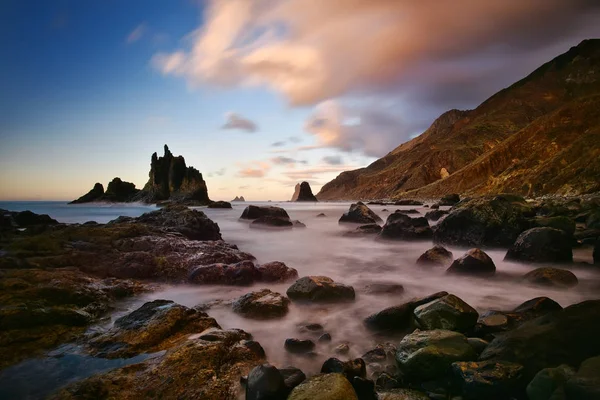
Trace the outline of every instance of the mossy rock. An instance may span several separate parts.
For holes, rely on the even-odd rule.
[[[342,374],[336,373],[317,375],[308,379],[294,389],[287,400],[358,400],[354,389],[348,380]]]

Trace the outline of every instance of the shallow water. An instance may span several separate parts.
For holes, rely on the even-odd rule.
[[[368,315],[389,306],[401,304],[414,297],[419,297],[443,290],[455,294],[480,311],[492,309],[509,310],[529,299],[540,296],[548,296],[564,306],[597,297],[600,286],[600,272],[592,267],[574,266],[570,269],[579,277],[580,285],[568,290],[530,287],[519,283],[520,276],[541,265],[526,265],[502,261],[506,250],[487,250],[497,266],[497,275],[491,278],[472,278],[446,275],[443,268],[422,269],[415,265],[416,259],[426,250],[433,246],[431,242],[376,241],[373,237],[344,237],[342,233],[355,227],[337,224],[340,215],[348,209],[350,203],[325,203],[311,204],[274,202],[267,205],[278,205],[286,209],[292,218],[304,222],[308,228],[277,231],[250,228],[248,222],[238,220],[245,206],[253,203],[234,203],[234,209],[201,209],[220,226],[224,240],[238,245],[240,249],[254,255],[259,263],[281,261],[298,270],[299,275],[325,275],[339,282],[354,286],[357,293],[356,302],[333,305],[298,305],[292,303],[288,315],[280,319],[261,321],[247,319],[235,314],[225,305],[216,306],[206,311],[224,328],[240,328],[250,332],[265,349],[269,362],[278,366],[294,365],[309,373],[318,372],[324,360],[334,355],[333,348],[344,341],[350,344],[349,357],[358,357],[378,343],[399,339],[375,336],[364,328],[362,321]],[[215,300],[230,300],[254,290],[265,288],[284,293],[292,282],[283,284],[258,284],[252,287],[198,286],[168,286],[159,291],[128,301],[112,319],[138,307],[146,301],[160,298],[169,299],[189,307]],[[318,345],[316,357],[310,358],[289,354],[283,349],[284,340],[291,337],[315,339],[319,337],[300,333],[297,326],[305,323],[321,323],[332,336],[332,342]],[[78,376],[78,370],[86,366],[85,360],[80,364],[52,362],[43,359],[18,368],[20,383],[33,382],[46,376],[45,370],[61,371],[61,379],[53,381],[56,388]],[[89,205],[90,216],[86,217],[80,210],[61,207],[55,210],[49,209],[45,212],[62,222],[81,222],[93,219],[99,222],[107,222],[97,217],[102,213],[109,220],[119,216],[111,213],[122,209],[104,207],[101,211]],[[369,282],[391,282],[403,284],[405,292],[399,295],[366,295],[362,290]],[[384,220],[393,210],[416,208],[424,215],[428,208],[409,206],[370,206]],[[575,250],[576,261],[592,261],[591,249]],[[145,206],[137,208],[125,206],[130,216],[136,216],[149,209]],[[466,249],[449,247],[455,258],[461,256]],[[7,371],[0,373],[0,388],[7,380]],[[322,212],[327,215],[324,219],[315,216]]]

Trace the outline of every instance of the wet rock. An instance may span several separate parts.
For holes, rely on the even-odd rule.
[[[408,389],[393,389],[391,390],[387,390],[379,393],[379,400],[430,400],[429,396],[422,392],[416,390]]]
[[[476,354],[464,335],[457,332],[442,330],[421,331],[417,330],[403,338],[398,347],[396,358],[399,367],[405,378],[409,381],[425,381],[438,379],[446,375],[452,363],[459,361],[470,361],[476,359]]]
[[[245,208],[240,218],[243,219],[255,220],[256,219],[267,216],[272,217],[285,219],[290,220],[289,216],[286,211],[282,208],[273,206],[265,207],[250,205]]]
[[[357,396],[358,400],[378,400],[377,394],[375,390],[375,383],[371,380],[370,380],[356,376],[352,379],[351,383]]]
[[[439,243],[450,244],[462,246],[476,246],[507,247],[513,244],[520,233],[531,227],[530,220],[536,213],[521,196],[503,194],[495,196],[487,196],[463,201],[455,206],[450,213],[437,226],[434,236],[434,240]]]
[[[299,278],[298,277],[298,274],[296,269],[288,267],[285,263],[276,261],[271,262],[259,265],[257,269],[260,275],[260,280],[264,282],[283,282]]]
[[[332,338],[330,334],[328,333],[324,333],[318,338],[318,342],[323,343],[331,342]]]
[[[235,285],[249,285],[261,278],[261,274],[255,266],[253,262],[249,261],[243,261],[235,264],[227,264],[221,263],[197,266],[189,273],[188,282],[196,284],[212,284]]]
[[[575,374],[575,370],[571,367],[567,365],[562,365],[552,368],[546,368],[539,371],[527,386],[526,391],[529,400],[549,400],[553,398],[553,394],[559,390],[564,392],[564,385],[568,379]],[[557,392],[556,400],[560,399],[559,395]]]
[[[252,221],[250,225],[251,228],[271,227],[274,228],[292,228],[294,225],[292,221],[287,218],[270,216],[262,216]]]
[[[575,375],[568,379],[565,385],[565,392],[567,399],[573,399],[592,400],[600,398],[600,356],[596,356],[588,359],[583,362]]]
[[[340,344],[334,348],[334,353],[341,355],[343,355],[348,354],[350,349],[348,344],[344,343]]]
[[[351,204],[348,212],[344,213],[340,219],[339,218],[339,223],[347,223],[370,224],[376,224],[382,222],[382,219],[364,204],[361,202]]]
[[[537,372],[544,368],[552,367],[562,364],[577,365],[590,356],[600,353],[600,342],[596,339],[600,334],[600,326],[597,322],[600,317],[600,300],[592,300],[576,304],[559,311],[550,312],[540,317],[524,323],[512,330],[497,336],[486,348],[480,356],[480,360],[504,360],[518,363],[524,366],[527,379],[532,379]]]
[[[523,369],[521,365],[504,361],[484,361],[482,362],[457,362],[452,364],[452,369],[457,380],[458,385],[462,388],[463,397],[468,400],[491,399],[504,399],[514,397],[518,397],[524,388],[525,382],[522,375]]]
[[[366,378],[366,366],[364,361],[360,358],[355,359],[347,361],[342,361],[336,358],[330,358],[324,362],[321,369],[321,373],[341,373],[351,382],[354,377]]]
[[[552,228],[542,227],[544,228],[534,228],[521,233],[515,242],[509,249],[504,260],[529,262],[548,263],[572,263],[573,257],[570,238],[563,231]]]
[[[382,229],[380,235],[382,238],[407,240],[424,240],[432,238],[432,231],[426,219],[422,217],[416,218],[412,218],[401,212],[397,211],[388,216],[385,224]]]
[[[273,292],[268,289],[262,289],[262,290],[249,293],[242,296],[233,302],[232,307],[233,311],[246,317],[258,319],[267,319],[283,317],[287,314],[289,305],[289,299],[276,292]]]
[[[438,210],[434,210],[427,212],[425,215],[425,219],[433,221],[437,221],[445,215],[449,215],[449,211],[445,210],[441,210],[437,209]]]
[[[423,205],[423,202],[417,200],[411,199],[402,199],[395,202],[394,201],[394,205],[401,206],[419,206]]]
[[[355,230],[351,231],[345,233],[344,236],[358,236],[375,235],[381,232],[382,228],[377,224],[369,224],[365,225],[362,225],[356,228]]]
[[[525,314],[532,314],[537,317],[545,314],[549,312],[561,310],[563,309],[558,303],[551,299],[547,297],[538,297],[527,301],[516,307],[513,311],[514,313]]]
[[[380,294],[402,294],[404,291],[404,286],[398,283],[386,282],[371,282],[364,287],[363,291],[365,293],[377,295]]]
[[[447,270],[447,273],[464,275],[487,276],[495,275],[496,268],[492,259],[482,250],[476,248],[468,251],[461,257],[455,260]]]
[[[377,378],[375,384],[377,389],[380,390],[387,390],[397,388],[401,385],[400,384],[396,378],[385,372],[382,372]]]
[[[457,194],[447,194],[449,195],[444,195],[438,202],[439,205],[446,206],[453,206],[459,202],[460,202],[460,196]]]
[[[284,382],[290,393],[293,388],[294,388],[300,384],[306,379],[306,375],[299,369],[294,367],[287,367],[279,370],[284,379]]]
[[[469,344],[474,349],[477,354],[481,354],[485,348],[490,343],[480,338],[467,338],[467,340]]]
[[[358,400],[354,389],[348,380],[342,374],[334,373],[329,374],[322,374],[311,377],[295,388],[291,393],[287,400]]]
[[[338,283],[327,277],[321,276],[308,276],[299,279],[289,287],[286,293],[289,298],[294,301],[327,302],[352,301],[355,297],[355,292],[352,287]]]
[[[459,298],[451,294],[415,308],[414,314],[420,326],[429,330],[436,329],[440,329],[464,332],[470,331],[475,325],[478,319],[478,314],[476,310]]]
[[[293,201],[302,202],[318,202],[317,198],[313,195],[310,185],[308,182],[305,181],[300,184],[299,188],[299,192],[297,198]]]
[[[442,246],[437,245],[432,248],[428,250],[419,257],[416,262],[418,265],[435,266],[447,266],[451,264],[453,260],[453,254]]]
[[[573,235],[576,229],[576,224],[574,220],[568,217],[564,216],[557,216],[555,217],[537,217],[533,220],[533,224],[537,227],[545,227],[557,229],[562,231],[569,237]]]
[[[543,286],[547,286],[561,288],[568,288],[576,286],[578,283],[577,277],[571,272],[567,270],[547,267],[542,267],[529,272],[523,278],[524,281],[530,284]]]
[[[315,343],[311,340],[306,340],[291,338],[285,340],[284,347],[288,352],[298,354],[303,354],[311,352],[315,347]]]
[[[184,206],[172,205],[158,210],[143,214],[139,217],[129,222],[130,223],[136,222],[160,228],[165,229],[171,232],[177,232],[191,240],[222,240],[221,236],[219,226],[205,215],[202,211],[190,209]]]
[[[232,207],[231,203],[226,201],[212,201],[208,206],[208,208],[214,208],[227,209],[231,209]]]
[[[285,384],[284,378],[277,368],[269,364],[264,364],[256,367],[249,373],[246,385],[246,400],[268,400],[285,399],[289,393],[289,391]]]
[[[322,333],[324,330],[324,326],[318,323],[303,323],[298,326],[298,331],[302,333],[306,333],[306,332],[314,334],[318,334]]]

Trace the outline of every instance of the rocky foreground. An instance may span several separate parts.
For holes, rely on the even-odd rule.
[[[144,354],[147,359],[67,385],[50,397],[58,399],[138,398],[259,399],[355,399],[362,400],[459,399],[600,399],[600,300],[587,301],[564,308],[547,297],[534,298],[511,310],[488,310],[481,313],[455,295],[445,292],[429,294],[366,316],[363,324],[382,342],[359,358],[347,359],[348,344],[334,345],[318,376],[308,376],[293,366],[271,365],[258,339],[241,329],[222,329],[206,306],[188,308],[166,299],[153,301],[116,320],[107,330],[85,331],[109,313],[117,300],[150,290],[163,283],[238,285],[290,281],[286,294],[258,289],[230,302],[232,311],[248,319],[278,319],[286,315],[290,304],[352,303],[357,295],[355,288],[322,276],[299,276],[297,271],[280,262],[257,264],[254,257],[223,241],[219,227],[202,212],[179,206],[171,206],[133,218],[122,217],[104,225],[93,223],[66,225],[40,214],[0,211],[0,341],[1,369],[70,341],[78,343],[87,355],[109,359],[127,359]],[[518,196],[502,195],[462,200],[452,195],[441,200],[438,206],[453,205],[447,213],[414,218],[406,211],[391,212],[385,223],[363,203],[353,204],[338,222],[358,224],[357,240],[432,240],[437,244],[414,261],[418,268],[445,268],[448,274],[485,276],[492,280],[497,268],[485,251],[486,247],[507,248],[506,258],[519,262],[553,264],[533,271],[522,278],[526,284],[558,287],[566,290],[578,284],[578,278],[565,268],[573,262],[572,247],[595,244],[594,262],[600,263],[599,232],[600,200],[596,197],[526,201]],[[332,337],[319,324],[309,324],[282,344],[287,352],[312,358],[319,343],[331,343]],[[248,206],[240,219],[276,230],[296,225],[282,208]],[[366,290],[383,296],[403,291],[400,285],[381,283],[370,285]],[[447,243],[467,247],[457,258],[442,246]]]

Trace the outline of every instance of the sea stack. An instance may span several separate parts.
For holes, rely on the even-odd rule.
[[[299,183],[295,185],[295,188],[294,193],[291,199],[291,202],[299,201],[298,200],[300,192],[300,185]]]
[[[298,191],[294,193],[294,197],[295,197],[297,198],[296,199],[292,201],[303,202],[318,202],[317,198],[313,195],[311,188],[308,182],[305,181],[300,184],[296,186],[296,190]],[[297,197],[296,197],[296,193],[298,193]]]

